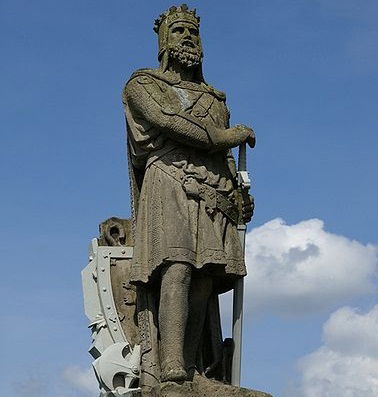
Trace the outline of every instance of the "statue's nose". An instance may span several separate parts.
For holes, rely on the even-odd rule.
[[[184,37],[187,38],[187,37],[191,38],[192,36],[188,28],[185,28],[184,33]]]

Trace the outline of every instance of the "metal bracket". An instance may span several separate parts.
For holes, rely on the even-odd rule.
[[[110,334],[114,343],[119,342],[125,342],[126,340],[116,309],[113,297],[111,285],[110,268],[112,264],[112,260],[123,259],[132,259],[133,247],[117,247],[101,246],[97,248],[97,259],[96,263],[97,277],[97,288],[103,314]]]
[[[131,396],[139,392],[139,388],[132,387],[139,378],[140,366],[140,345],[131,346],[124,333],[114,299],[111,281],[111,266],[121,259],[131,259],[133,254],[133,247],[121,246],[98,246],[98,239],[93,239],[89,249],[89,262],[87,266],[82,272],[82,277],[85,312],[90,322],[89,326],[92,330],[92,344],[89,351],[95,360],[93,364],[101,391],[101,396]],[[121,382],[123,386],[119,386],[120,379],[124,379]]]
[[[251,180],[250,180],[248,171],[238,171],[237,173],[238,181],[238,185],[241,189],[246,190],[248,190],[251,186]]]

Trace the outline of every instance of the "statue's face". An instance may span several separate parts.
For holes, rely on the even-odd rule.
[[[168,41],[172,47],[178,45],[186,47],[193,48],[198,47],[200,43],[199,32],[197,27],[192,24],[188,22],[177,22],[170,26],[168,36]]]
[[[182,64],[188,67],[198,66],[200,64],[202,57],[202,50],[198,28],[189,22],[176,22],[169,27],[168,36],[168,48],[170,57],[176,60]]]

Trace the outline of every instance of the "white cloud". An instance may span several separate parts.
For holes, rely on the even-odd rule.
[[[82,368],[78,366],[69,366],[64,369],[63,374],[63,379],[72,387],[76,390],[83,393],[80,395],[91,396],[96,396],[99,394],[99,390],[98,383],[95,376],[92,368]]]
[[[318,219],[309,219],[293,225],[287,225],[282,219],[278,218],[248,232],[246,240],[246,258],[248,273],[246,280],[246,309],[268,309],[290,314],[303,313],[329,308],[344,303],[350,298],[374,292],[374,280],[377,264],[377,247],[369,244],[365,245],[342,236],[325,231],[323,222]]]
[[[316,351],[302,358],[299,363],[299,367],[302,372],[302,381],[299,394],[304,397],[376,397],[378,393],[378,304],[369,312],[365,314],[358,313],[355,309],[345,307],[333,313],[323,328],[323,345]]]
[[[45,380],[40,376],[33,375],[30,375],[25,379],[13,383],[14,393],[15,396],[24,397],[28,396],[31,397],[44,396],[47,389],[47,385]]]
[[[351,356],[356,355],[363,355],[373,357],[378,359],[378,304],[371,311],[364,315],[348,307],[342,308],[335,312],[325,324],[323,328],[323,335],[324,343],[331,349]]]

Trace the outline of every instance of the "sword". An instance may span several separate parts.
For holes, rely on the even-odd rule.
[[[234,344],[234,348],[232,360],[231,379],[231,385],[240,386],[241,370],[242,331],[243,313],[244,278],[239,278],[235,284],[233,292],[233,322],[232,337]],[[238,188],[244,193],[248,193],[250,186],[250,182],[249,175],[247,171],[246,152],[246,143],[244,142],[239,146],[238,167],[237,177],[238,179]],[[239,220],[237,228],[243,251],[245,257],[245,242],[246,230],[247,228],[242,219]]]

